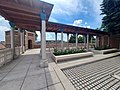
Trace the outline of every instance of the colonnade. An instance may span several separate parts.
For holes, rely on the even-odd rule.
[[[41,56],[42,60],[40,62],[40,67],[47,67],[48,66],[47,62],[46,53],[46,15],[42,13],[41,14],[41,32],[40,30],[41,36]],[[14,38],[15,40],[14,35],[14,26],[16,26],[12,23],[10,23],[12,28],[11,31],[11,47],[13,50],[13,60],[14,58],[15,51],[15,47],[14,40],[15,42]],[[88,51],[89,51],[89,47],[90,35],[89,33],[85,33],[87,34],[82,36],[84,36],[84,44],[87,50]],[[23,42],[24,33],[19,29],[20,33],[20,37],[21,41],[20,39],[21,42],[22,52],[24,52],[23,45],[24,47]],[[61,29],[61,49],[64,50],[63,39],[64,29]],[[100,44],[100,36],[96,35],[96,37],[95,46],[99,46]],[[78,34],[76,31],[75,35],[76,33],[76,47],[78,47]],[[67,33],[67,48],[69,48],[69,33]],[[57,32],[55,32],[55,37],[56,45],[57,47]],[[102,36],[102,45],[104,45],[104,36]],[[109,35],[108,37],[108,46],[109,44]],[[91,42],[92,44],[92,40],[91,38]]]

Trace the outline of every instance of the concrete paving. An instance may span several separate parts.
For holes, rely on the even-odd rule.
[[[63,86],[60,81],[56,73],[53,68],[52,69],[50,65],[49,68],[41,68],[39,67],[40,59],[41,58],[39,54],[39,49],[32,49],[34,50],[29,50],[24,53],[26,54],[21,55],[19,58],[0,68],[0,90],[64,90]],[[49,55],[47,55],[48,57],[46,58],[50,58]]]
[[[47,68],[41,68],[39,67],[41,59],[39,58],[41,58],[39,52],[40,54],[40,50],[38,49],[34,49],[32,50],[28,50],[22,55],[17,59],[11,62],[0,68],[0,90],[75,90],[80,88],[83,87],[84,84],[83,83],[82,85],[79,79],[79,75],[76,81],[76,78],[72,81],[79,82],[80,82],[80,83],[74,84],[71,82],[72,80],[67,77],[65,72],[60,69],[62,69],[69,68],[78,65],[87,63],[96,61],[101,59],[105,59],[106,58],[115,56],[119,54],[120,53],[114,54],[105,55],[101,57],[101,55],[95,55],[94,57],[83,59],[75,60],[71,61],[63,62],[56,64],[51,58],[51,54],[49,53],[47,53],[47,58],[49,63],[49,67]],[[85,69],[80,69],[87,73],[88,69],[87,68]],[[114,80],[114,82],[118,82],[118,80]],[[92,83],[91,85],[87,88],[91,88]],[[72,78],[77,77],[73,75],[73,77]],[[75,88],[77,87],[75,86],[81,86],[79,87]],[[117,84],[114,85],[117,87]],[[82,90],[86,90],[88,89],[84,89]],[[91,80],[89,83],[92,82]],[[105,77],[108,78],[110,77]],[[97,88],[99,88],[98,86]],[[74,71],[73,72],[74,74]]]

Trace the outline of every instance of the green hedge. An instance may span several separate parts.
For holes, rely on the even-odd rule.
[[[75,48],[77,49],[70,49],[60,50],[54,49],[54,53],[53,53],[55,56],[64,55],[77,53],[81,53],[86,52],[86,50],[81,48],[82,49],[78,48]]]

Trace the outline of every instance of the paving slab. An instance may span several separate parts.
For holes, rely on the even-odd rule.
[[[12,72],[8,73],[4,79],[3,80],[3,81],[14,80],[20,78],[24,78],[26,74],[27,71],[25,70],[21,71]]]
[[[30,90],[41,89],[47,87],[46,78],[45,79],[45,74],[38,74],[40,75],[28,76],[27,76],[25,80],[21,89],[22,90]]]
[[[46,73],[46,74],[48,86],[53,85],[60,82],[58,78],[56,73],[54,72],[50,72]]]
[[[55,84],[51,86],[48,87],[49,90],[65,90],[62,85],[61,83],[56,83],[58,84]]]
[[[22,86],[23,79],[21,79],[17,80],[19,79],[15,80],[9,81],[4,81],[0,82],[0,90],[20,90],[21,84]]]

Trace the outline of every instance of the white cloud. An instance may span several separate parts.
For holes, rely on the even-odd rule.
[[[44,0],[42,1],[48,2],[54,4],[54,7],[52,11],[52,14],[61,15],[65,16],[64,15],[70,16],[81,12],[86,13],[87,13],[87,7],[83,6],[83,0]]]
[[[7,31],[11,29],[9,28],[4,26],[0,26],[0,41],[5,41],[5,31]]]
[[[81,25],[83,21],[84,20],[79,19],[81,20],[75,20],[73,24],[75,26],[81,26]]]
[[[95,17],[96,23],[101,23],[101,20],[103,16],[100,15],[102,11],[100,10],[101,9],[100,4],[102,4],[102,2],[103,0],[88,0],[92,7],[92,11],[93,11],[93,13],[91,13],[93,17],[94,16]],[[94,13],[94,14],[93,14]]]
[[[86,28],[90,28],[89,24],[88,26],[86,21],[84,24],[82,19],[77,19],[79,20],[75,20],[73,23],[73,26],[83,27]]]
[[[58,23],[58,20],[54,19],[56,18],[50,17],[49,21]]]
[[[1,16],[0,17],[0,21],[3,21],[8,23],[10,21],[6,20],[5,19],[5,18]]]
[[[0,21],[5,20],[3,17],[0,17]]]

